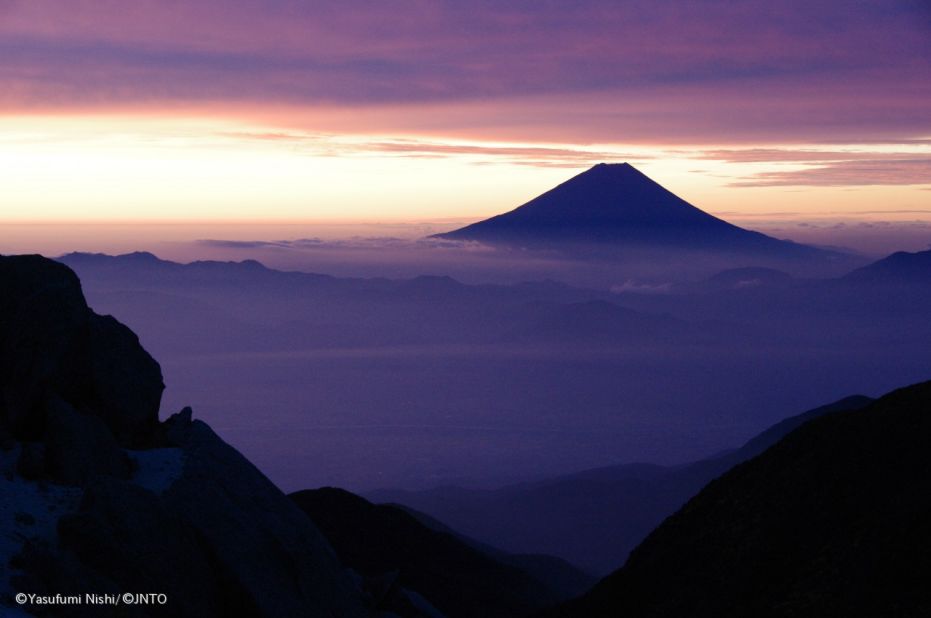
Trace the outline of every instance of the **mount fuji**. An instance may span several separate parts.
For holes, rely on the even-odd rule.
[[[600,163],[513,210],[434,237],[458,240],[472,240],[494,245],[506,245],[533,248],[563,248],[579,245],[595,246],[600,249],[677,249],[718,253],[753,254],[761,257],[795,259],[826,259],[841,257],[838,253],[775,238],[734,225],[705,212],[683,200],[627,163],[615,164]]]

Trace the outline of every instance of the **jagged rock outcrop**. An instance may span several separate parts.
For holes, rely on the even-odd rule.
[[[110,316],[99,316],[87,307],[78,279],[68,267],[38,256],[0,257],[0,466],[0,604],[13,610],[12,591],[44,595],[148,593],[166,594],[167,605],[77,606],[27,604],[17,608],[41,616],[122,616],[368,617],[362,593],[311,520],[250,463],[201,421],[194,421],[189,408],[159,424],[158,413],[163,384],[159,365],[142,347],[134,333]]]
[[[87,307],[77,276],[66,266],[39,256],[0,256],[0,425],[19,439],[33,439],[41,436],[50,396],[58,397],[80,412],[102,418],[120,443],[126,446],[146,445],[157,425],[160,400],[164,386],[159,365],[141,346],[135,334],[110,316],[99,316]]]

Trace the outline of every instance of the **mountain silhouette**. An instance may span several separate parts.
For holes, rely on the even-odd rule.
[[[450,232],[436,235],[440,239],[473,240],[491,244],[535,246],[550,246],[554,244],[615,243],[628,248],[657,246],[693,249],[757,253],[787,257],[811,257],[833,255],[829,252],[787,241],[780,240],[736,226],[702,211],[669,191],[627,163],[615,164],[600,163],[513,210]]]
[[[421,598],[450,618],[523,616],[535,610],[582,593],[594,583],[594,579],[563,562],[547,556],[512,556],[503,552],[469,543],[451,531],[431,528],[406,511],[392,505],[377,505],[342,489],[327,487],[293,493],[289,496],[317,525],[331,544],[342,564],[367,578],[370,583],[382,585],[371,591],[379,598],[378,608],[403,617],[429,615],[417,606]],[[545,581],[533,572],[555,572],[554,566],[559,569],[556,581]]]
[[[785,419],[757,435],[738,448],[683,465],[624,464],[587,470],[570,475],[490,490],[469,489],[451,486],[416,492],[382,490],[368,493],[371,500],[396,503],[431,515],[472,537],[513,552],[540,552],[560,557],[593,573],[605,575],[623,563],[630,551],[658,525],[710,481],[733,467],[758,455],[805,422],[829,413],[860,408],[872,401],[864,396],[852,396]]]
[[[892,254],[871,264],[855,270],[844,277],[845,281],[893,284],[931,284],[931,250],[913,253],[901,251]]]
[[[931,434],[931,381],[892,392],[861,409],[824,415],[801,426],[758,457],[735,468],[708,485],[634,550],[626,564],[581,598],[545,615],[563,617],[727,617],[931,616],[931,563],[927,549],[931,546],[931,488],[927,447]]]
[[[336,559],[329,544],[310,519],[242,455],[224,442],[188,408],[160,422],[158,416],[164,387],[160,364],[144,349],[135,333],[112,317],[99,315],[87,305],[79,278],[67,266],[38,256],[0,256],[0,615],[67,616],[71,618],[106,616],[240,616],[247,618],[298,616],[366,617],[371,615],[361,590]],[[45,604],[29,601],[14,606],[11,591],[44,596],[156,591],[166,595],[165,606],[134,608]]]

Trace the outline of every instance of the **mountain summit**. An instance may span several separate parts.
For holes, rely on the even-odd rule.
[[[513,210],[447,233],[436,235],[441,238],[478,241],[494,244],[537,246],[558,244],[616,243],[624,247],[652,246],[763,253],[799,257],[828,253],[818,249],[780,240],[736,226],[700,210],[661,186],[628,163],[610,164],[600,163]]]

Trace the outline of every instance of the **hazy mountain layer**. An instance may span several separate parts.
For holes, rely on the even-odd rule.
[[[804,422],[830,412],[860,408],[871,401],[865,397],[849,397],[842,400],[781,421],[733,451],[684,465],[671,467],[642,464],[614,466],[584,471],[569,476],[490,490],[474,490],[450,486],[421,492],[378,491],[367,494],[371,500],[400,504],[431,515],[468,535],[493,545],[517,552],[540,552],[559,556],[594,573],[605,574],[615,569],[626,560],[628,554],[652,530],[710,481],[739,463],[757,455]]]
[[[253,262],[175,264],[145,254],[122,257],[74,255],[64,258],[79,272],[88,298],[99,311],[120,316],[159,359],[168,384],[164,399],[174,410],[193,403],[199,415],[287,490],[335,483],[358,492],[381,487],[424,489],[443,484],[492,487],[625,462],[675,463],[693,461],[743,441],[784,417],[787,410],[802,410],[853,392],[875,395],[924,376],[931,360],[931,286],[904,283],[894,289],[854,280],[789,278],[763,270],[733,270],[714,281],[677,285],[626,285],[613,290],[583,289],[552,281],[510,285],[467,285],[439,275],[409,279],[351,279],[271,270]],[[260,408],[262,424],[252,422]]]
[[[849,273],[844,279],[853,281],[868,282],[886,284],[907,284],[928,285],[931,281],[931,250],[913,253],[905,252],[897,252],[883,259]]]

